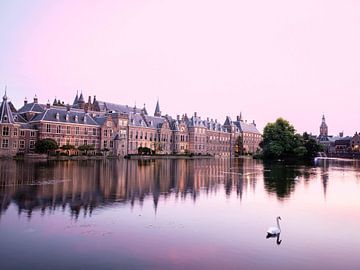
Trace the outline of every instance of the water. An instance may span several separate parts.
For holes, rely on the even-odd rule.
[[[227,159],[205,159],[207,160],[106,161],[22,162],[0,161],[0,269],[238,269],[360,269],[360,170],[358,162],[342,160],[318,160],[314,166],[293,166],[281,164],[266,164],[250,159],[240,159],[231,162]],[[280,215],[282,232],[279,238],[265,239],[267,227],[275,225],[275,217]]]

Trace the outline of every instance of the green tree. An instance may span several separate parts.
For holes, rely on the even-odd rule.
[[[312,137],[309,134],[305,133],[303,135],[297,134],[294,127],[287,121],[281,118],[278,118],[275,123],[268,123],[264,129],[263,140],[260,144],[264,158],[269,159],[285,159],[289,158],[306,159],[310,159],[315,158],[318,152],[322,151],[322,146]]]
[[[305,147],[307,152],[306,152],[305,156],[307,159],[311,159],[316,157],[320,151],[321,152],[324,151],[323,145],[319,144],[316,139],[312,137],[307,133],[306,132],[303,134],[304,146]]]
[[[294,155],[294,149],[299,146],[299,139],[295,133],[295,128],[287,121],[282,118],[278,118],[274,123],[269,123],[265,126],[263,134],[263,140],[260,145],[263,151],[264,158],[272,158],[276,159],[283,158]]]
[[[52,139],[41,139],[43,140],[38,140],[35,145],[35,152],[40,153],[48,153],[52,151],[57,150],[59,147],[56,141]]]
[[[234,150],[236,158],[237,157],[241,156],[243,153],[243,144],[242,137],[240,136],[238,136],[235,141]]]
[[[72,150],[76,149],[76,148],[75,146],[70,144],[65,144],[67,145],[64,145],[60,147],[62,150],[66,151],[67,155],[69,155],[71,149]]]
[[[78,148],[79,151],[81,151],[85,152],[85,155],[89,154],[88,153],[88,151],[92,151],[95,150],[95,146],[93,145],[80,145]]]

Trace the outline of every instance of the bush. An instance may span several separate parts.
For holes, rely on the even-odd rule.
[[[43,153],[48,153],[58,149],[59,147],[56,141],[52,139],[41,139],[43,140],[38,140],[35,145],[35,152],[45,154]]]

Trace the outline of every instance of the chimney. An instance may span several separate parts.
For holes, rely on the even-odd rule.
[[[342,139],[344,132],[343,131],[339,133],[339,137],[341,137]]]
[[[88,99],[88,103],[90,106],[91,102],[91,96],[89,96]]]
[[[211,121],[210,120],[208,116],[207,118],[207,122]]]
[[[50,109],[50,102],[49,99],[46,105],[46,108],[49,109]]]
[[[254,119],[252,123],[256,128],[256,124]]]
[[[237,116],[236,118],[238,122],[241,121],[240,116]]]
[[[94,95],[93,100],[93,104],[97,103],[96,102],[96,95]]]
[[[70,105],[68,103],[66,106],[67,111],[70,111]]]
[[[197,117],[197,112],[194,112],[194,116]]]
[[[34,97],[34,103],[37,104],[38,103],[38,99],[36,94]]]
[[[180,115],[177,115],[177,121],[180,121]]]
[[[24,104],[25,106],[28,102],[26,96],[24,100]]]

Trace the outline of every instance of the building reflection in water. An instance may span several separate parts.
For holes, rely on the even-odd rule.
[[[185,160],[114,160],[98,161],[26,162],[8,160],[0,162],[0,199],[1,205],[0,214],[3,214],[13,201],[18,208],[19,214],[24,212],[30,218],[33,211],[37,210],[43,213],[50,212],[61,209],[64,211],[69,208],[73,217],[77,218],[82,210],[84,215],[91,215],[94,208],[101,207],[116,203],[130,204],[132,206],[136,203],[142,204],[146,198],[152,196],[155,212],[160,198],[166,200],[171,194],[177,199],[191,199],[195,201],[201,193],[215,193],[224,188],[228,197],[234,192],[241,198],[243,193],[248,188],[255,190],[256,181],[262,172],[262,165],[258,162],[251,159],[217,159]]]
[[[48,212],[70,209],[71,214],[75,219],[81,214],[90,216],[94,208],[104,207],[114,204],[142,205],[145,199],[152,198],[155,212],[160,199],[166,200],[170,195],[177,200],[196,200],[202,194],[224,192],[227,197],[235,195],[241,200],[246,193],[254,193],[257,189],[257,183],[262,182],[264,186],[260,186],[260,190],[275,195],[280,200],[286,199],[293,193],[298,182],[302,179],[305,184],[320,174],[325,199],[329,181],[329,164],[324,162],[311,166],[292,166],[281,163],[263,163],[256,160],[244,158],[238,159],[165,160],[115,160],[95,161],[29,162],[6,160],[0,161],[0,216],[5,212],[12,202],[17,206],[19,214],[24,213],[30,218],[33,211],[40,211],[44,214]],[[344,162],[338,165],[342,168],[355,165]]]

